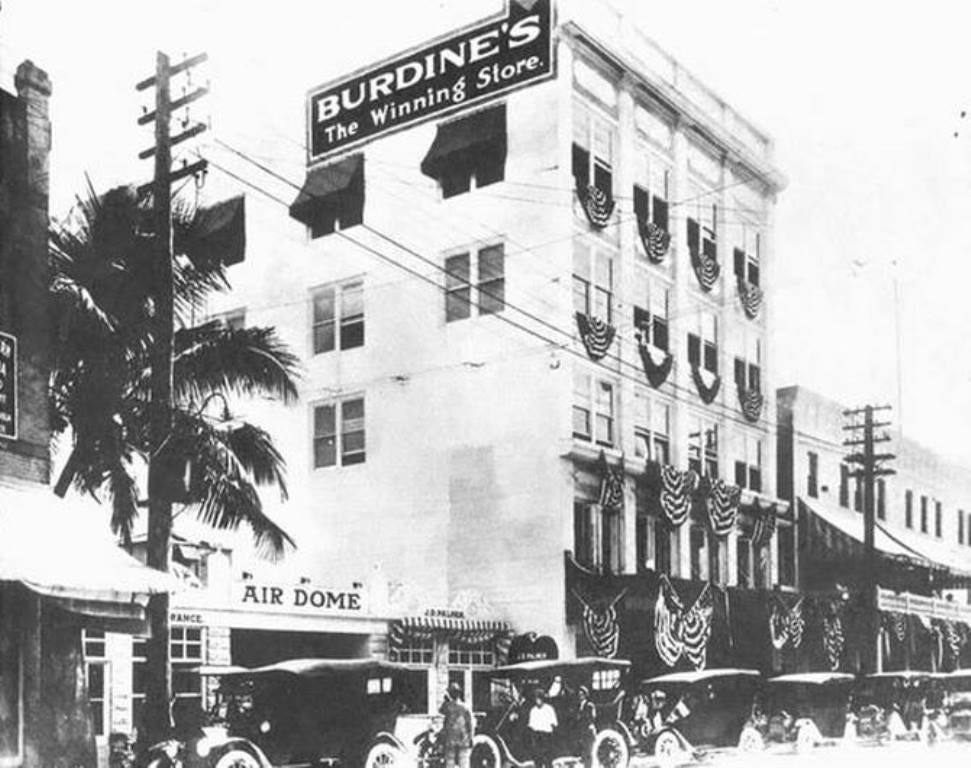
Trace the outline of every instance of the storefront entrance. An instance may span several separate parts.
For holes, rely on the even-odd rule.
[[[256,667],[296,658],[364,658],[368,656],[369,635],[313,632],[234,629],[230,632],[231,663],[235,665],[247,667]]]

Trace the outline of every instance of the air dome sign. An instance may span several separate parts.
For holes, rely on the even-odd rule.
[[[385,134],[482,103],[518,88],[549,78],[554,74],[552,0],[507,0],[507,9],[501,14],[311,91],[307,103],[308,133],[308,162],[312,164],[329,156]]]

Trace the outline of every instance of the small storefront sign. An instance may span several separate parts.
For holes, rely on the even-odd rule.
[[[509,663],[518,663],[527,661],[550,660],[558,660],[558,647],[554,639],[548,636],[531,632],[515,636],[511,642],[509,652]]]
[[[311,91],[307,103],[308,137],[308,163],[313,164],[331,155],[390,132],[482,103],[519,88],[554,76],[553,23],[552,0],[508,0],[506,11],[491,18]]]
[[[0,438],[16,439],[18,435],[17,386],[17,340],[15,336],[0,331]]]
[[[285,613],[297,613],[317,615],[337,615],[360,616],[366,614],[366,602],[363,588],[339,588],[325,587],[308,584],[290,585],[268,584],[248,580],[233,583],[233,605],[245,610]]]

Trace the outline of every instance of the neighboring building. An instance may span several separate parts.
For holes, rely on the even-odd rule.
[[[967,589],[971,581],[971,471],[896,432],[878,429],[877,434],[891,438],[878,444],[879,452],[894,454],[894,459],[883,464],[896,473],[877,479],[874,496],[880,603],[886,625],[881,646],[884,667],[941,668],[971,662],[971,649],[967,642],[971,629],[971,610],[968,606]],[[854,450],[843,444],[850,437],[848,407],[797,385],[778,390],[778,486],[780,494],[791,502],[800,517],[800,572],[804,586],[817,590],[833,589],[837,584],[855,591],[865,584],[863,570],[863,488],[845,457]]]
[[[341,641],[341,620],[330,618],[317,652],[335,655],[376,652],[414,665],[419,698],[436,707],[448,680],[464,683],[478,708],[488,694],[476,674],[504,658],[509,633],[549,636],[563,657],[594,652],[629,656],[644,670],[696,664],[706,649],[659,650],[650,619],[662,592],[670,609],[701,616],[711,630],[710,663],[773,664],[765,615],[763,640],[736,644],[735,599],[763,613],[768,587],[796,588],[792,512],[776,495],[771,351],[773,206],[784,181],[773,165],[771,140],[608,6],[578,16],[563,2],[555,35],[556,77],[450,117],[399,131],[311,167],[287,221],[263,199],[248,214],[247,261],[231,269],[232,292],[209,308],[212,315],[242,310],[246,324],[273,326],[306,360],[301,402],[295,408],[246,404],[252,418],[269,424],[289,464],[290,501],[269,511],[298,541],[299,550],[280,565],[248,565],[258,584],[364,584],[388,599],[372,602],[370,640],[356,645]],[[294,611],[277,612],[275,628],[307,631]],[[303,647],[292,638],[265,650],[284,658]],[[234,590],[243,586],[238,547],[233,562]],[[663,466],[668,489],[665,512],[658,501]],[[593,624],[606,617],[606,641]]]

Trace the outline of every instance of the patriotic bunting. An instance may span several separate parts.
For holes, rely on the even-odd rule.
[[[897,612],[891,612],[888,617],[889,628],[898,642],[904,642],[907,635],[907,620],[905,614]]]
[[[582,626],[584,634],[595,655],[604,658],[615,658],[619,645],[619,627],[617,616],[616,606],[628,590],[624,589],[612,600],[600,606],[593,606],[583,599],[580,594],[574,591],[574,595],[582,606]]]
[[[835,604],[831,604],[829,616],[823,616],[822,621],[823,632],[822,637],[823,647],[831,670],[835,671],[839,669],[845,649],[845,638],[840,610]]]
[[[721,537],[727,536],[735,527],[741,490],[738,486],[730,485],[720,478],[709,481],[707,505],[709,523],[712,531],[716,536]]]
[[[720,274],[720,266],[718,262],[699,249],[691,249],[690,254],[691,263],[699,284],[703,291],[710,292],[718,279]]]
[[[615,202],[610,195],[597,187],[592,185],[577,187],[577,196],[589,222],[595,229],[603,229],[607,225],[615,207]]]
[[[669,465],[663,465],[660,469],[660,507],[669,523],[675,527],[682,525],[687,519],[690,508],[690,497],[693,490],[693,474],[689,471],[681,471]]]
[[[683,656],[694,669],[703,669],[707,661],[707,646],[711,635],[714,606],[710,585],[706,583],[691,608],[686,610],[680,597],[666,576],[662,576],[655,608],[654,625],[655,645],[659,658],[668,666],[673,668]]]
[[[605,509],[622,510],[624,506],[624,478],[623,465],[616,467],[610,466],[602,450],[600,456],[601,474],[600,491],[598,503]]]
[[[740,405],[743,416],[748,422],[755,423],[760,419],[764,403],[764,397],[759,390],[752,388],[747,388],[739,386],[737,390]]]
[[[651,387],[657,389],[666,381],[672,369],[673,363],[673,356],[670,352],[665,352],[662,363],[655,363],[648,345],[643,342],[641,334],[636,334],[637,341],[642,364],[647,380]]]
[[[713,382],[709,387],[705,382],[701,374],[701,369],[696,365],[692,365],[692,377],[696,388],[702,400],[705,404],[710,404],[716,398],[720,388],[721,378],[715,373]]]
[[[655,264],[662,263],[669,249],[671,241],[671,236],[666,230],[654,223],[638,217],[637,222],[640,240],[648,259]]]
[[[750,319],[755,319],[759,313],[763,299],[763,292],[759,286],[749,283],[739,276],[737,283],[738,287],[738,294],[746,316]]]
[[[578,330],[582,341],[590,358],[595,361],[602,359],[607,353],[614,339],[616,331],[613,326],[596,317],[577,312],[576,319]]]
[[[777,520],[775,506],[771,505],[766,508],[761,508],[756,501],[754,515],[755,520],[752,537],[752,543],[757,548],[761,548],[767,545],[771,541],[776,529]]]
[[[805,625],[803,614],[803,598],[798,599],[791,608],[787,608],[780,597],[774,597],[769,619],[770,636],[773,646],[778,650],[782,650],[787,647],[797,649],[801,646]]]

